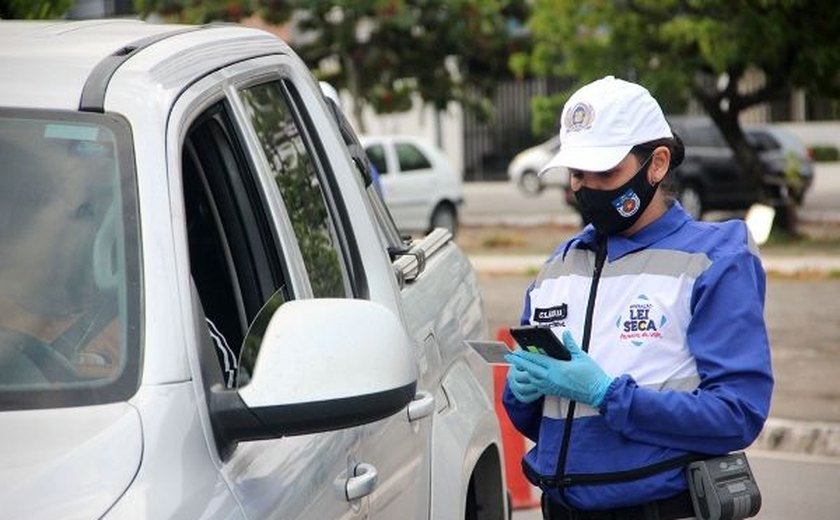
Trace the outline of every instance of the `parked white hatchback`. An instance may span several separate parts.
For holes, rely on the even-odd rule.
[[[461,175],[455,169],[442,150],[421,138],[410,136],[395,135],[391,136],[360,136],[368,156],[378,172],[383,197],[401,231],[408,232],[428,232],[439,227],[445,228],[454,235],[458,228],[459,208],[464,199]]]
[[[130,20],[102,20],[83,22],[0,22],[0,417],[0,520],[150,519],[299,520],[502,520],[506,508],[499,425],[494,411],[491,368],[467,344],[487,335],[476,274],[449,234],[441,229],[414,243],[401,239],[372,183],[362,147],[325,98],[307,67],[285,43],[265,31],[230,25],[192,26],[156,25]]]

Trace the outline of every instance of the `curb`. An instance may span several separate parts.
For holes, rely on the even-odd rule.
[[[750,448],[768,451],[781,451],[828,457],[840,457],[840,423],[797,421],[770,417],[766,422],[762,431]]]

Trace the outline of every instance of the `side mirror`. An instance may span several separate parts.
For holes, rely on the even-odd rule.
[[[405,407],[415,396],[417,374],[411,341],[395,315],[385,307],[368,301],[340,299],[311,299],[286,302],[274,311],[262,336],[250,379],[245,386],[237,390],[225,390],[217,386],[212,390],[211,407],[214,423],[223,446],[232,446],[237,442],[336,430],[372,422],[394,414]]]

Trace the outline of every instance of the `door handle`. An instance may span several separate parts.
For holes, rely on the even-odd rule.
[[[413,399],[408,405],[408,417],[410,422],[413,422],[429,415],[435,410],[435,397],[429,392],[421,390],[417,392],[417,393]]]
[[[346,501],[352,501],[368,495],[374,490],[378,482],[378,473],[376,469],[373,465],[366,463],[358,463],[353,470],[354,476],[347,479],[345,486]]]

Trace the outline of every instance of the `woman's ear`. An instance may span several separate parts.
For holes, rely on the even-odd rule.
[[[667,173],[670,165],[671,155],[670,149],[666,146],[658,146],[653,152],[653,156],[651,160],[651,165],[648,170],[648,181],[652,186],[662,181]]]

